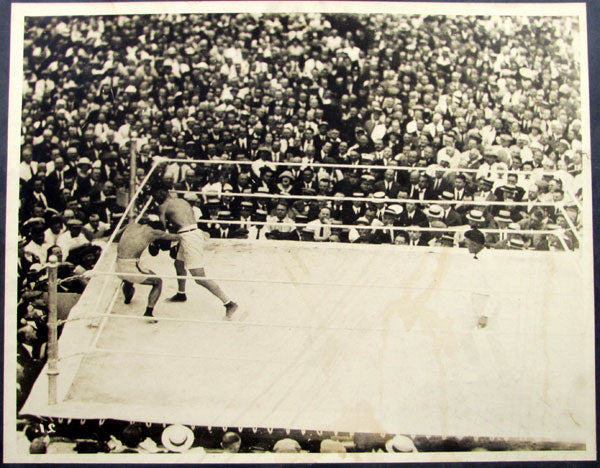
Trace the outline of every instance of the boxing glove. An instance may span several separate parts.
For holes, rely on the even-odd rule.
[[[156,256],[159,254],[160,249],[159,245],[157,241],[154,241],[156,242],[152,242],[148,247],[148,250],[151,256],[155,257]]]

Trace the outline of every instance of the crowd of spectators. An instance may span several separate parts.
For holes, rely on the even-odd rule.
[[[95,264],[101,244],[121,217],[128,200],[130,155],[136,158],[135,184],[139,184],[159,157],[160,163],[139,201],[144,203],[156,178],[194,205],[200,226],[213,237],[462,246],[461,227],[502,230],[487,234],[487,247],[541,250],[575,249],[581,222],[582,173],[585,163],[580,112],[579,26],[576,17],[351,15],[313,14],[229,14],[27,17],[25,30],[20,161],[19,252],[19,380],[23,397],[45,358],[45,265],[50,255],[57,256],[63,280],[60,291],[81,292],[86,280],[78,275]]]
[[[170,425],[133,423],[108,420],[101,423],[97,421],[72,421],[30,420],[23,429],[24,437],[23,444],[27,444],[30,454],[62,454],[85,453],[126,454],[134,453],[151,454],[184,454],[190,462],[201,462],[203,455],[247,453],[306,454],[313,453],[398,453],[530,450],[582,450],[582,444],[520,439],[473,437],[451,437],[362,433],[338,433],[309,430],[305,431],[261,428],[245,429],[192,427],[176,424]]]

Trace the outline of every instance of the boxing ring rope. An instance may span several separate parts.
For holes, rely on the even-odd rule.
[[[220,197],[244,198],[298,200],[346,201],[369,202],[376,204],[393,203],[397,204],[402,203],[450,205],[464,206],[468,205],[479,206],[525,206],[529,207],[546,206],[557,208],[561,211],[573,234],[579,243],[581,243],[581,239],[577,229],[564,209],[565,203],[557,202],[535,202],[495,201],[473,200],[437,200],[425,199],[425,200],[406,198],[396,198],[356,197],[341,197],[318,195],[267,194],[259,193],[247,193],[225,192],[218,193],[197,191],[171,190],[170,193],[183,194],[199,194],[205,197],[215,196]]]
[[[308,168],[352,169],[359,170],[382,170],[391,169],[397,171],[414,171],[423,172],[431,169],[427,166],[423,167],[419,166],[378,165],[348,164],[304,162],[275,162],[262,160],[265,166]],[[248,161],[243,160],[239,161],[211,159],[213,160],[203,160],[168,158],[158,156],[153,159],[160,165],[168,162],[175,163],[216,165],[251,165],[260,160]],[[501,173],[560,175],[566,171],[556,170],[552,171],[544,170],[543,171],[535,170],[528,171],[509,169],[496,169],[492,172]],[[477,173],[480,169],[462,168],[451,168],[437,167],[435,171]]]
[[[100,294],[97,299],[92,313],[72,320],[91,319],[101,318],[101,323],[89,325],[97,328],[93,340],[85,352],[78,353],[60,358],[60,360],[93,352],[125,352],[96,347],[102,332],[109,318],[122,319],[146,319],[142,317],[132,316],[111,313],[120,290],[116,289],[106,310],[110,313],[96,314],[111,277],[117,276],[119,272],[109,271],[99,271],[99,265],[122,228],[125,220],[138,222],[154,201],[150,196],[136,217],[133,213],[136,201],[155,170],[166,162],[177,162],[191,164],[197,163],[213,165],[252,165],[253,161],[196,161],[156,157],[152,166],[131,197],[120,219],[107,241],[93,269],[82,276],[86,277],[105,276]],[[71,320],[57,321],[56,299],[58,282],[56,277],[57,263],[52,261],[48,265],[49,274],[48,289],[49,296],[48,383],[48,405],[57,404],[58,355],[58,326]],[[571,229],[579,241],[575,227],[560,204],[547,202],[498,202],[467,200],[419,200],[403,198],[343,197],[343,201],[372,201],[376,203],[421,203],[446,205],[505,206],[551,206],[558,207],[564,215]],[[414,226],[370,226],[334,224],[322,224],[321,227],[329,227],[335,229],[357,229],[405,231],[462,232],[467,226],[439,228],[429,228]],[[400,166],[350,165],[311,163],[264,163],[278,166],[299,167],[321,167],[338,169],[413,170],[424,171],[429,168]],[[357,287],[350,283],[308,282],[207,277],[196,278],[191,276],[161,275],[164,279],[197,279],[223,281],[239,281],[260,283],[297,284],[348,287]],[[227,192],[220,195],[235,197],[325,200],[340,201],[340,197],[273,194],[252,194]],[[206,224],[251,225],[275,226],[279,223],[252,221],[216,220],[200,220],[197,222]],[[569,250],[564,240],[559,234],[564,233],[564,228],[559,230],[528,230],[514,231],[515,234],[548,235],[557,235],[565,250]],[[223,324],[228,322],[192,320],[153,317],[154,320],[185,322],[213,323]],[[447,172],[479,172],[474,169],[438,168]],[[363,286],[371,288],[397,288],[396,286],[369,284]],[[511,232],[504,229],[483,229],[482,232],[497,233]],[[210,192],[197,192],[176,190],[172,193],[196,193],[210,197]],[[294,223],[294,227],[308,227],[307,223]],[[155,277],[159,275],[148,275],[139,273],[139,277]],[[561,171],[545,171],[553,175]],[[498,172],[516,172],[509,170],[498,170]],[[109,267],[114,266],[114,258]]]
[[[331,195],[306,195],[284,194],[224,192],[174,190],[170,190],[171,193],[182,194],[197,194],[206,197],[258,198],[268,199],[301,200],[346,201],[353,201],[379,203],[403,203],[426,204],[484,205],[497,206],[556,206],[556,202],[535,202],[495,201],[473,200],[442,200],[402,198],[391,198],[385,197],[379,198],[371,196],[369,197],[356,197],[350,196],[338,197]]]
[[[108,353],[117,354],[121,353],[168,357],[200,359],[213,358],[215,356],[143,351],[111,348],[97,346],[100,337],[101,331],[110,319],[148,321],[149,317],[134,315],[109,313],[89,315],[72,320],[102,318],[102,323],[92,342],[85,351],[61,357],[59,361],[81,356],[86,356],[93,353]],[[321,282],[280,280],[266,279],[249,279],[218,277],[213,279],[226,282],[230,281],[295,285],[339,287],[357,287],[356,283],[342,282]],[[175,317],[158,317],[152,316],[151,321],[224,326],[231,326],[231,322],[220,320],[187,319]],[[369,327],[317,325],[303,325],[295,325],[296,328],[307,330],[369,331],[385,331],[383,327]],[[425,286],[414,286],[367,283],[359,286],[372,289],[399,289],[424,291],[430,288]],[[265,322],[245,322],[233,322],[235,327],[261,327],[281,329],[287,329],[290,325]],[[438,288],[439,291],[443,291],[459,293],[470,293],[469,289],[445,288]],[[160,275],[161,279],[194,279],[194,276]],[[119,292],[118,288],[113,295],[109,305],[105,310],[112,311]],[[493,293],[496,294],[510,296],[513,292],[500,290]],[[236,361],[247,361],[243,358],[231,358],[219,356],[219,358]],[[97,275],[115,275],[115,272],[98,272]],[[155,277],[159,275],[139,274],[140,277]],[[532,332],[519,332],[523,334],[536,334]],[[443,328],[434,328],[441,331]]]
[[[317,168],[371,170],[382,170],[391,169],[395,171],[416,171],[423,172],[431,169],[427,167],[349,164],[315,163],[303,163],[263,161],[265,165],[277,167]],[[500,206],[557,206],[556,202],[512,202],[508,204],[503,202],[491,201],[486,202],[473,200],[473,204],[462,200],[418,200],[402,198],[397,199],[365,197],[358,198],[352,197],[344,197],[344,201],[363,201],[406,203],[465,204]],[[159,156],[154,158],[156,167],[168,163],[172,163],[218,165],[228,165],[232,166],[247,165],[252,165],[257,161],[206,160],[167,158]],[[323,196],[284,195],[272,194],[238,194],[231,192],[226,192],[227,196],[257,198],[316,199],[331,200],[340,200],[340,198]],[[495,173],[536,174],[556,176],[561,177],[566,171],[558,170],[551,171],[534,169],[530,171],[503,169],[494,169]],[[460,168],[450,168],[438,167],[434,170],[449,173],[456,172],[477,173],[480,169]],[[558,206],[564,215],[575,237],[581,244],[581,240],[576,228],[564,211],[563,206]],[[210,196],[211,192],[171,190],[172,193],[192,193]],[[578,208],[581,209],[581,205],[577,199],[567,187],[562,187],[571,198]]]
[[[49,309],[48,322],[48,341],[47,345],[48,365],[47,373],[48,377],[48,401],[49,405],[53,405],[57,403],[57,380],[59,373],[57,365],[58,359],[58,326],[69,320],[58,322],[57,315],[57,300],[58,288],[57,269],[58,265],[56,261],[47,263],[49,273],[48,282],[48,305]],[[133,216],[129,216],[133,211],[136,201],[143,189],[158,165],[154,163],[129,201],[121,217],[102,250],[91,273],[96,269],[106,254],[109,246],[113,243],[127,217],[133,220]],[[96,311],[103,297],[110,278],[108,275],[104,280],[101,292],[98,296],[93,310]],[[95,336],[92,345],[95,346],[103,328],[106,324],[107,318],[103,317]],[[152,201],[151,197],[146,203],[136,220],[139,220]],[[110,305],[111,311],[118,294],[118,290],[116,290]],[[111,263],[111,268],[114,264],[114,259]]]

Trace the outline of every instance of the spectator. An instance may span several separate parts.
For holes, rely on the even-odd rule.
[[[439,203],[444,216],[431,219],[453,231],[474,222],[473,208],[482,211],[486,227],[495,227],[495,216],[535,231],[557,224],[568,230],[564,237],[570,249],[578,246],[568,220],[579,230],[582,220],[576,201],[581,201],[582,139],[578,79],[577,26],[574,17],[453,17],[422,16],[409,23],[400,15],[339,15],[316,13],[312,16],[223,14],[166,16],[162,15],[65,17],[58,23],[39,17],[27,17],[25,31],[20,177],[19,298],[44,285],[39,270],[52,246],[59,245],[64,262],[80,249],[85,259],[71,264],[87,269],[98,255],[88,246],[109,235],[124,212],[130,155],[136,156],[138,185],[153,163],[153,156],[178,156],[185,161],[157,166],[155,175],[191,198],[201,227],[225,237],[300,239],[294,221],[316,226],[324,219],[350,226],[363,225],[370,229],[331,229],[328,239],[343,242],[408,242],[408,233],[397,231],[395,236],[379,227],[429,227],[428,213]],[[557,236],[523,235],[524,246],[540,250],[563,248]],[[538,202],[567,204],[567,219],[558,210],[540,208]],[[383,191],[373,210],[365,201],[346,201],[337,197],[370,198]],[[401,204],[393,215],[386,197],[417,200]],[[295,199],[301,195],[336,196],[334,202]],[[310,167],[314,161],[353,166],[344,169]],[[461,245],[463,239],[443,233],[437,241]],[[232,194],[285,195],[287,199],[228,196]],[[423,231],[416,244],[428,244],[432,235]],[[238,219],[247,224],[225,227],[227,219]],[[488,201],[507,202],[507,206],[484,206]],[[268,218],[272,226],[249,225]],[[529,205],[516,208],[513,202],[523,200]],[[139,202],[145,203],[149,194],[144,191]],[[214,34],[226,27],[229,34]]]
[[[320,453],[346,453],[346,448],[341,442],[329,439],[324,439],[326,440],[321,441],[320,448]]]
[[[331,215],[331,210],[327,207],[323,207],[319,212],[319,217],[315,220],[311,221],[307,224],[306,231],[312,232],[312,240],[318,242],[329,241],[332,233],[332,230],[330,226],[332,224]]]
[[[187,452],[191,448],[194,443],[195,438],[193,432],[189,427],[181,425],[169,425],[162,431],[161,438],[161,444],[167,451],[179,453]]]
[[[224,452],[231,453],[239,453],[242,441],[240,436],[236,433],[231,431],[225,433],[222,438],[220,445]]]
[[[400,435],[397,435],[385,442],[385,451],[389,453],[396,453],[400,452],[403,453],[418,452],[418,451],[413,441],[408,437]]]
[[[284,438],[276,442],[273,447],[273,452],[278,453],[300,453],[301,449],[300,445],[296,440],[288,438]]]
[[[297,240],[297,233],[292,219],[287,214],[288,206],[283,201],[277,204],[275,211],[275,216],[271,216],[266,219],[269,224],[267,224],[264,229],[264,234],[267,239],[288,240]]]

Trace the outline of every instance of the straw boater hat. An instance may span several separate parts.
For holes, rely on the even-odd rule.
[[[372,203],[377,204],[381,204],[385,202],[385,198],[386,198],[385,192],[381,191],[373,193],[372,197],[373,197]]]
[[[483,212],[480,210],[476,209],[472,209],[466,216],[467,220],[474,222],[485,222],[485,218]]]
[[[519,237],[511,237],[508,242],[509,248],[517,250],[521,250],[524,249],[524,241]]]
[[[506,210],[501,210],[497,213],[499,214],[493,218],[497,221],[498,221],[510,223],[512,222],[512,220],[510,216],[510,211]]]
[[[181,425],[169,425],[163,431],[161,437],[161,444],[167,449],[172,452],[185,452],[193,445],[194,439],[194,435],[192,431],[189,427]]]
[[[454,193],[449,191],[443,191],[441,195],[441,198],[444,200],[454,200]]]
[[[442,218],[444,214],[444,211],[442,207],[438,205],[431,205],[428,209],[424,210],[426,215],[433,218]]]
[[[398,204],[391,204],[386,208],[386,212],[390,211],[391,212],[392,212],[397,216],[403,213],[403,209],[402,205]]]
[[[396,435],[395,437],[386,441],[385,446],[386,452],[390,453],[399,452],[419,452],[411,439],[405,436],[400,435]]]

